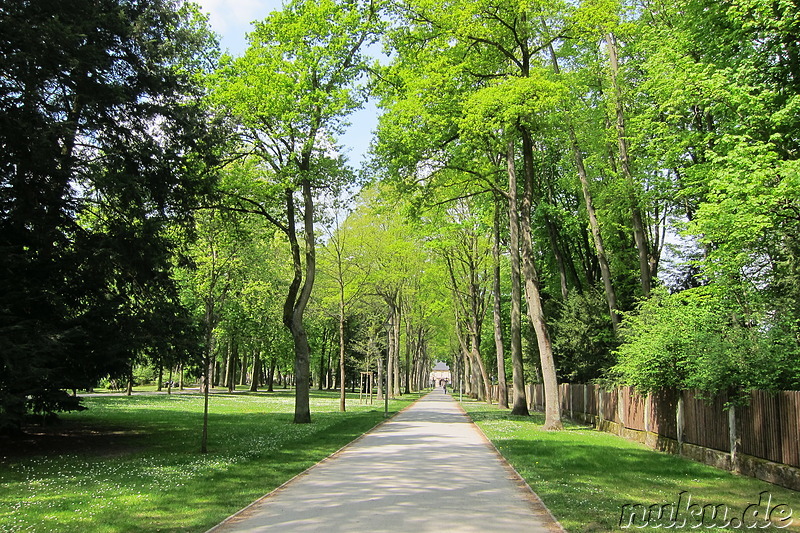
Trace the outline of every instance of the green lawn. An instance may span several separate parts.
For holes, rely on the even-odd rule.
[[[682,509],[674,521],[679,526],[686,517],[685,531],[701,521],[692,517],[687,506],[687,497],[691,495],[691,504],[698,503],[700,507],[691,507],[696,512],[702,512],[702,506],[724,504],[730,511],[728,518],[740,518],[750,504],[758,503],[761,491],[767,491],[772,496],[773,520],[789,509],[793,510],[791,531],[800,531],[800,493],[750,478],[739,476],[683,458],[653,451],[643,445],[609,434],[567,423],[564,432],[542,432],[543,414],[535,413],[530,417],[515,417],[492,406],[472,401],[464,401],[463,405],[473,419],[540,497],[569,532],[621,530],[620,520],[624,504],[644,504],[638,508],[628,507],[638,517],[644,516],[646,506],[657,505],[671,511],[669,504],[677,504],[680,492],[686,491],[676,508]],[[720,506],[718,518],[711,519],[709,506],[704,526],[725,524]],[[625,529],[635,530],[645,522],[637,518],[630,522],[631,513],[626,512]],[[754,515],[744,525],[765,525]],[[664,513],[662,528],[670,524],[669,513]],[[765,498],[760,505],[749,510],[764,509]]]
[[[338,392],[312,392],[312,424],[298,425],[292,423],[294,404],[293,391],[270,393],[215,393],[210,400],[209,431],[209,454],[199,454],[199,442],[202,418],[202,397],[198,394],[87,397],[87,411],[65,415],[55,432],[23,444],[0,440],[0,531],[85,532],[204,531],[333,452],[383,420],[383,402],[359,406],[357,395],[348,397],[348,413],[338,412]],[[390,411],[396,411],[410,404],[419,394],[390,402]],[[20,451],[33,445],[33,451]]]

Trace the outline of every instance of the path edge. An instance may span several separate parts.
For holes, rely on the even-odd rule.
[[[278,492],[283,490],[300,478],[305,476],[317,467],[332,460],[342,453],[348,448],[363,439],[368,435],[410,408],[433,392],[429,392],[421,396],[411,403],[387,418],[385,418],[373,426],[351,441],[341,447],[316,463],[295,475],[280,485],[229,516],[222,521],[204,532],[209,533],[222,532],[224,526],[235,520],[245,513],[269,498]]]
[[[468,418],[470,422],[477,430],[484,442],[493,452],[505,468],[513,482],[515,482],[538,513],[542,514],[549,520],[548,527],[551,531],[559,533],[567,533],[567,531],[528,483],[514,467],[502,454],[492,441],[488,438],[482,429],[472,418],[459,401],[454,399],[454,400],[461,412]]]

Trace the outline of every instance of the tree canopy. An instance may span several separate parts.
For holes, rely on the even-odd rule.
[[[168,352],[187,348],[194,342],[184,309],[180,306],[170,272],[172,256],[183,234],[191,231],[192,206],[213,186],[208,170],[215,162],[214,120],[204,112],[198,78],[211,64],[205,62],[214,42],[197,11],[170,1],[105,0],[64,3],[6,2],[1,10],[0,71],[0,278],[0,427],[16,426],[27,409],[41,414],[77,406],[63,389],[88,387],[105,374],[122,374],[130,359],[149,351]]]
[[[26,413],[48,414],[80,406],[69,390],[93,388],[102,378],[133,381],[136,367],[148,366],[212,385],[296,386],[295,423],[311,422],[308,397],[311,386],[337,388],[345,410],[346,389],[361,386],[362,373],[380,378],[381,394],[396,395],[427,386],[431,363],[446,360],[466,393],[527,415],[526,382],[544,382],[548,429],[560,428],[559,381],[595,381],[631,384],[643,391],[696,388],[708,393],[800,387],[800,220],[798,7],[795,2],[680,0],[667,4],[645,0],[528,1],[486,0],[363,2],[293,0],[255,24],[241,57],[221,56],[205,18],[190,4],[169,0],[78,0],[72,4],[11,2],[0,10],[0,431],[19,428]],[[375,98],[381,114],[368,160],[358,170],[341,155],[342,128],[367,98]],[[374,61],[366,50],[382,41],[386,60]]]

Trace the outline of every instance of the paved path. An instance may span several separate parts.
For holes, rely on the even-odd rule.
[[[562,531],[538,499],[501,459],[482,434],[462,412],[458,403],[440,390],[436,390],[390,420],[334,455],[211,530],[215,533],[242,532],[324,532],[414,533],[455,531],[461,533],[482,532],[539,532]]]

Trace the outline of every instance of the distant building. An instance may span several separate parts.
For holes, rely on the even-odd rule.
[[[451,374],[449,366],[445,363],[440,361],[437,361],[430,374],[430,382],[435,387],[440,387],[451,382]]]

